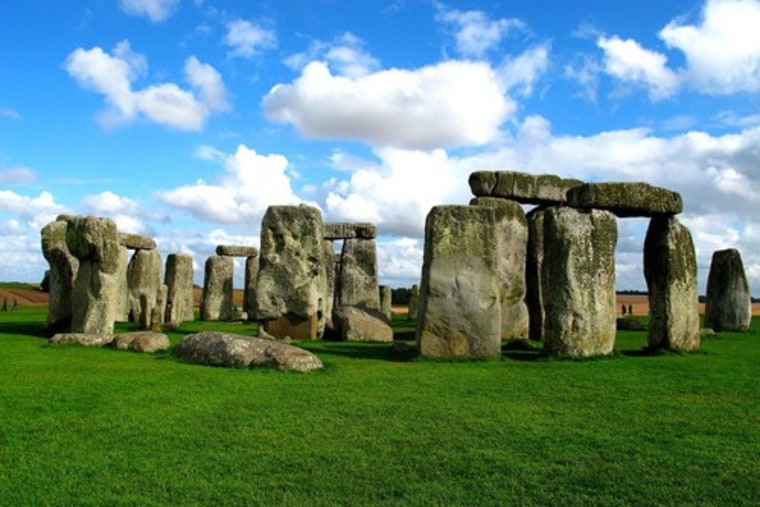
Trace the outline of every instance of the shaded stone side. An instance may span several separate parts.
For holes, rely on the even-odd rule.
[[[390,286],[384,285],[379,286],[380,300],[380,310],[387,319],[389,323],[392,319],[392,290]]]
[[[688,229],[672,216],[657,216],[650,220],[644,244],[644,274],[648,287],[650,314],[648,334],[648,344],[650,348],[662,348],[674,350],[692,351],[698,349],[700,345],[696,256],[692,239]]]
[[[324,224],[325,230],[325,235],[324,239],[330,240],[353,239],[375,239],[377,235],[377,229],[375,225],[371,223],[352,223],[335,222]]]
[[[713,252],[707,283],[704,326],[717,331],[745,331],[749,329],[752,316],[751,297],[749,286],[740,252],[735,249],[726,249]]]
[[[79,266],[79,261],[69,251],[66,242],[67,221],[57,220],[46,225],[41,231],[41,247],[43,255],[49,264],[48,314],[46,328],[53,330],[69,330],[71,325],[73,289]]]
[[[477,357],[499,355],[501,351],[501,315],[500,311],[494,210],[488,207],[474,206],[434,206],[427,216],[425,230],[425,244],[416,335],[418,349],[423,356],[440,357]]]
[[[343,245],[336,283],[336,299],[335,306],[362,306],[379,309],[379,292],[376,244],[375,240],[363,239],[345,239]]]
[[[323,326],[318,322],[324,319],[324,303],[325,297],[324,228],[320,211],[314,207],[302,206],[269,206],[262,220],[260,262],[256,286],[256,315],[264,332],[281,339],[287,336],[296,339],[306,338],[311,339],[317,338],[319,330]]]
[[[471,200],[470,205],[488,206],[494,209],[496,224],[495,229],[501,311],[502,339],[521,338],[527,338],[529,331],[529,316],[527,306],[525,302],[526,290],[526,255],[528,236],[528,226],[524,211],[517,202],[499,198],[487,197],[479,197]]]
[[[116,279],[119,286],[116,292],[118,296],[116,303],[115,318],[117,322],[128,322],[130,317],[130,306],[128,280],[128,268],[130,259],[128,247],[121,245],[119,249],[119,256]]]
[[[567,193],[569,205],[580,208],[589,209],[603,209],[611,211],[620,217],[649,217],[661,214],[671,215],[681,213],[683,206],[680,194],[666,189],[639,182],[629,183],[605,182],[603,183],[587,183],[572,189]]]
[[[174,325],[194,320],[193,283],[194,272],[193,259],[190,255],[173,253],[168,255],[166,259],[164,283],[167,287],[167,297],[165,317],[165,321]]]
[[[536,207],[527,214],[528,232],[526,263],[526,303],[529,313],[529,336],[531,340],[543,341],[545,314],[542,292],[542,275],[544,252],[544,217],[548,208],[544,207]]]
[[[472,193],[477,197],[485,197],[489,196],[505,198],[523,204],[552,205],[567,203],[567,194],[569,190],[582,184],[582,181],[573,179],[565,179],[555,175],[535,175],[527,173],[508,171],[478,171],[471,173],[469,183]]]
[[[127,282],[129,294],[130,320],[139,324],[142,329],[147,330],[151,328],[153,310],[156,305],[158,292],[162,277],[162,260],[157,250],[136,250],[133,255],[128,265],[127,272]]]
[[[413,284],[410,292],[410,296],[408,306],[407,320],[414,322],[416,322],[418,314],[419,300],[419,287],[417,284]]]
[[[255,309],[256,307],[256,280],[258,275],[259,261],[257,256],[250,256],[246,258],[244,278],[243,310],[248,316],[247,321],[256,321]]]
[[[333,312],[335,303],[336,283],[340,260],[340,254],[335,252],[334,246],[332,240],[323,240],[323,255],[325,278],[324,311],[324,324],[326,329],[333,329]]]
[[[254,257],[258,256],[258,249],[252,246],[223,245],[218,245],[215,250],[217,255],[223,256],[244,257]]]
[[[200,306],[200,320],[230,320],[232,312],[233,274],[233,257],[213,255],[206,259],[204,275],[204,284],[201,295]]]
[[[585,357],[609,354],[613,351],[616,333],[615,278],[615,248],[617,237],[617,226],[615,216],[607,211],[595,210],[586,212],[566,207],[552,207],[546,209],[543,219],[543,239],[544,251],[541,276],[541,295],[545,312],[544,323],[544,353],[575,357]]]

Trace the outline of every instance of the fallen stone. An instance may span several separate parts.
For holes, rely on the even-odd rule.
[[[718,331],[748,331],[752,317],[751,295],[741,255],[737,249],[726,249],[713,252],[707,283],[704,325]]]
[[[258,248],[251,246],[219,245],[216,248],[216,254],[220,256],[245,257],[254,257],[258,256]]]
[[[384,315],[380,311],[371,308],[351,306],[342,306],[334,310],[333,321],[336,329],[339,335],[341,340],[354,341],[393,342],[393,330],[386,320]]]
[[[50,339],[49,343],[59,345],[76,345],[96,347],[101,347],[110,344],[113,340],[113,334],[74,333],[57,333]]]
[[[121,350],[130,350],[143,353],[154,353],[158,351],[168,350],[171,344],[167,334],[145,331],[141,332],[134,332],[117,334],[112,337],[113,339],[110,343],[111,347]]]
[[[604,183],[586,183],[570,190],[567,195],[569,206],[586,209],[601,209],[608,210],[620,217],[650,217],[658,215],[673,215],[681,213],[683,206],[680,194],[663,188],[653,186],[646,183],[623,183],[608,182]]]

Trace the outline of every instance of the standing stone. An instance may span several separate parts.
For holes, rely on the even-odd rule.
[[[128,279],[129,251],[127,247],[122,244],[119,249],[119,258],[116,278],[118,285],[116,292],[118,295],[118,299],[116,303],[116,309],[115,318],[117,322],[128,322],[130,314],[130,305]]]
[[[324,327],[327,329],[334,329],[333,316],[332,316],[335,303],[335,298],[337,274],[339,269],[340,259],[340,254],[335,252],[334,243],[330,240],[325,239],[323,242],[323,255],[325,278],[324,315]]]
[[[320,211],[312,207],[302,205],[298,206],[269,206],[262,220],[260,262],[256,286],[256,315],[263,332],[280,339],[288,336],[294,339],[314,339],[318,337],[324,315],[326,292],[324,250],[324,228]]]
[[[160,284],[155,297],[155,303],[152,309],[150,324],[150,329],[155,332],[160,332],[164,323],[165,319],[168,295],[168,288],[166,284]]]
[[[707,283],[705,314],[705,327],[711,328],[715,331],[748,331],[752,317],[751,296],[740,252],[735,249],[727,249],[713,252]]]
[[[119,288],[118,273],[120,245],[116,225],[111,219],[91,216],[66,216],[68,224],[66,238],[68,248],[72,255],[79,260],[79,267],[73,290],[71,332],[106,335],[113,333],[114,323],[118,299],[123,296],[117,293]]]
[[[164,281],[167,288],[167,297],[165,321],[175,326],[183,322],[194,321],[193,278],[193,260],[190,255],[173,253],[167,256]]]
[[[232,256],[211,255],[205,262],[204,283],[200,303],[200,320],[230,320],[232,315],[233,271],[234,265]]]
[[[414,322],[416,322],[418,314],[419,298],[419,287],[417,284],[413,284],[410,292],[410,296],[408,306],[407,320]]]
[[[153,310],[156,305],[156,299],[161,282],[162,261],[159,252],[155,250],[135,250],[127,269],[127,284],[129,291],[130,320],[139,324],[142,329],[147,330],[151,329]]]
[[[374,239],[344,239],[339,270],[337,275],[336,306],[361,306],[374,309],[379,309],[379,293],[376,243]]]
[[[696,256],[691,234],[674,216],[660,215],[651,218],[644,244],[644,272],[648,287],[650,312],[650,318],[648,334],[648,347],[688,351],[697,350],[700,345]]]
[[[544,218],[548,208],[544,207],[536,207],[527,214],[528,232],[526,267],[526,302],[529,312],[529,336],[531,340],[542,341],[544,336],[545,311],[542,293],[542,275],[544,252]]]
[[[496,251],[495,216],[492,208],[478,206],[434,206],[426,218],[424,256],[420,294],[420,303],[416,334],[416,340],[420,353],[424,356],[439,357],[477,357],[499,355],[501,350],[501,319]]]
[[[379,286],[380,292],[380,308],[381,312],[385,315],[389,323],[392,319],[392,290],[390,286],[384,285]]]
[[[256,321],[255,313],[256,297],[255,293],[256,287],[256,281],[258,273],[259,263],[257,255],[251,255],[246,257],[244,286],[243,303],[243,310],[248,317],[247,321]]]
[[[527,306],[525,302],[526,290],[526,255],[528,236],[528,226],[524,211],[517,202],[504,199],[487,197],[480,197],[471,200],[470,205],[485,206],[493,208],[495,214],[498,273],[500,296],[502,330],[501,339],[527,338],[529,333],[529,315]]]
[[[46,327],[51,330],[60,331],[69,331],[71,326],[72,308],[72,293],[78,270],[79,262],[70,252],[66,243],[66,237],[67,221],[57,220],[46,225],[41,231],[41,247],[43,255],[49,264],[49,284],[48,293],[49,301]]]
[[[617,230],[616,218],[611,212],[599,210],[582,211],[567,207],[552,207],[547,209],[543,219],[543,241],[544,249],[541,278],[541,293],[544,305],[544,351],[548,354],[582,357],[605,355],[612,352],[616,336],[615,253]]]

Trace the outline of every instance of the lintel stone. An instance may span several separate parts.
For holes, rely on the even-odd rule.
[[[359,223],[334,222],[334,223],[324,223],[325,235],[324,239],[330,240],[351,239],[374,239],[377,235],[377,229],[374,224],[365,222]]]
[[[588,183],[572,189],[567,193],[569,206],[586,209],[602,209],[610,211],[619,217],[652,217],[658,215],[674,215],[682,212],[683,207],[681,195],[676,192],[641,182],[606,182],[602,183]]]
[[[220,256],[239,257],[256,257],[258,254],[258,248],[251,246],[219,245],[216,248],[216,254]]]
[[[567,195],[569,190],[584,183],[579,180],[562,178],[555,175],[537,175],[526,173],[510,171],[479,171],[471,173],[469,180],[470,187],[474,195],[480,197],[491,196],[509,199],[522,204],[547,205],[563,204],[567,202]]]
[[[150,238],[136,234],[126,233],[119,233],[119,244],[129,249],[136,250],[152,250],[156,248],[156,244],[154,240]]]

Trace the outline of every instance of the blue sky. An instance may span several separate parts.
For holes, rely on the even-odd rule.
[[[226,0],[29,0],[0,2],[0,280],[39,281],[47,265],[40,251],[39,230],[61,212],[112,216],[121,230],[155,237],[162,254],[182,252],[194,255],[198,282],[205,259],[218,244],[258,245],[260,222],[267,205],[306,202],[318,206],[328,221],[372,221],[378,225],[380,282],[400,287],[419,282],[425,215],[435,204],[465,204],[471,199],[466,177],[475,170],[509,170],[554,174],[590,181],[644,181],[680,192],[685,200],[681,221],[690,228],[697,248],[701,292],[704,288],[713,250],[739,248],[755,296],[760,287],[760,0],[638,1],[396,1],[292,0],[249,2]],[[641,263],[645,219],[619,220],[617,283],[619,289],[645,289]]]

